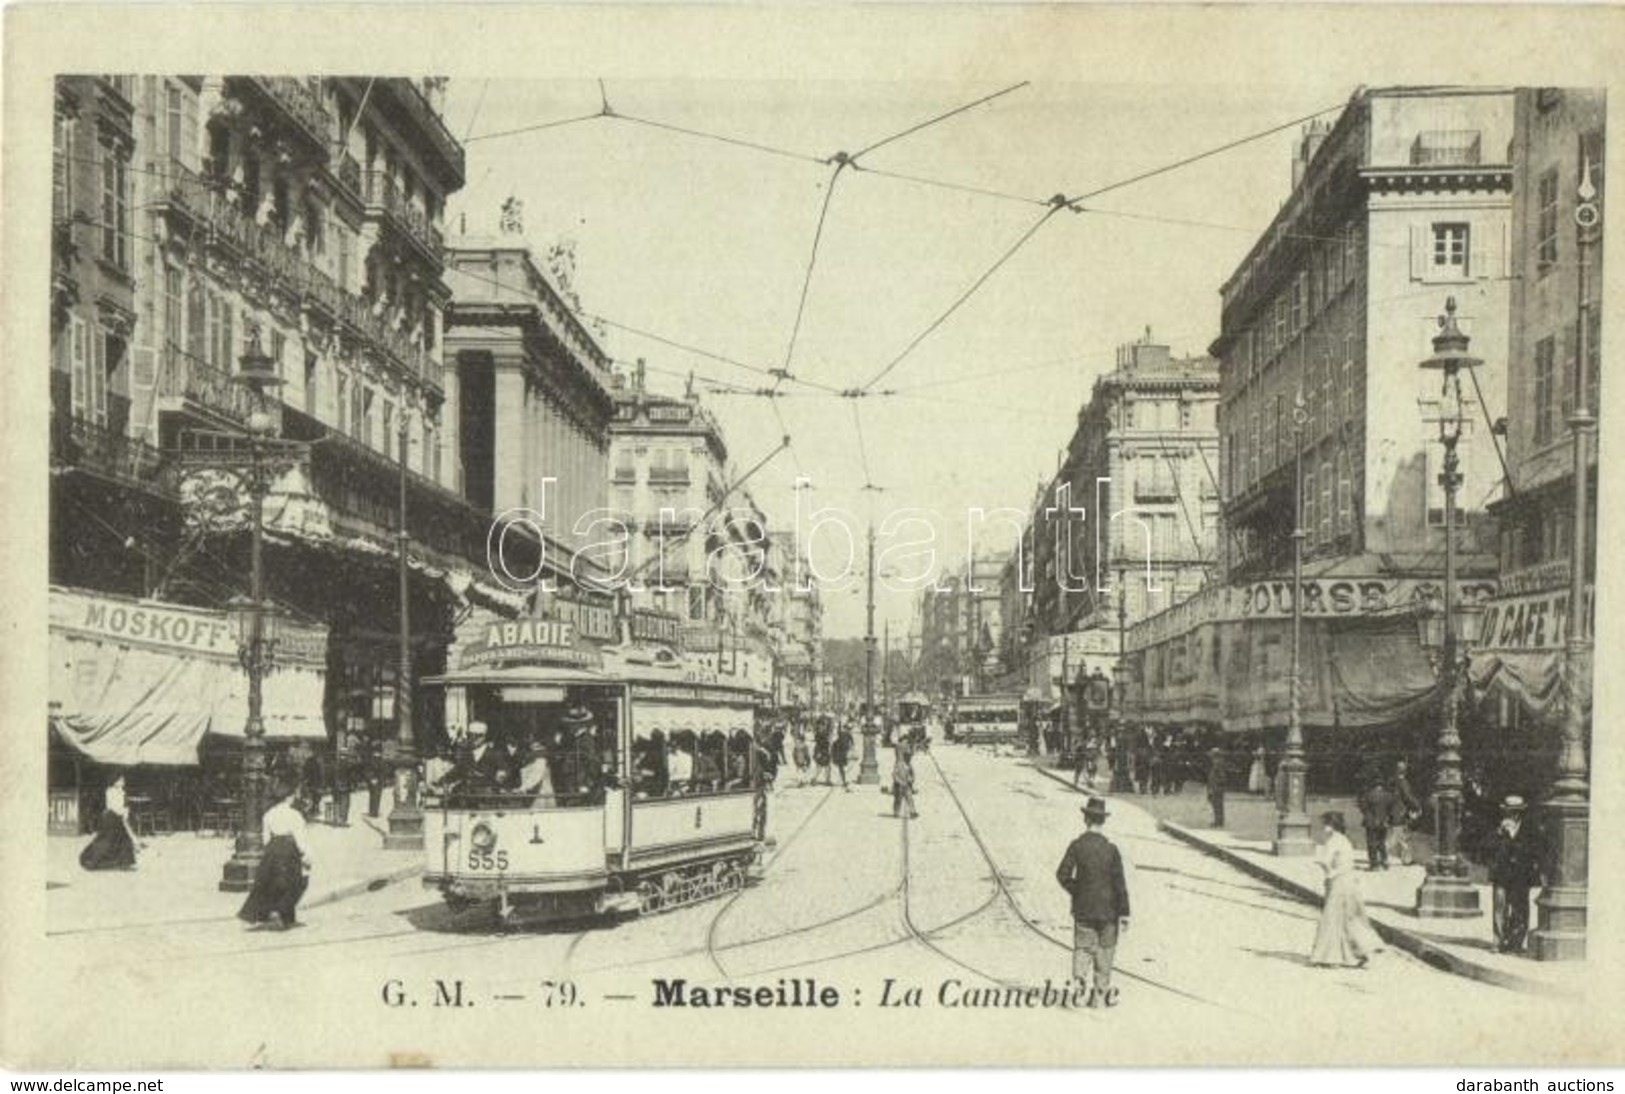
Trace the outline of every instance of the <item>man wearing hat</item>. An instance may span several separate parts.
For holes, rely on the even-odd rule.
[[[1501,805],[1502,819],[1493,839],[1489,865],[1489,874],[1493,889],[1493,926],[1498,950],[1503,953],[1522,952],[1529,925],[1530,894],[1532,887],[1541,882],[1542,858],[1537,834],[1527,820],[1525,800],[1514,795],[1505,798]]]
[[[471,721],[462,744],[462,752],[457,762],[458,776],[461,780],[481,789],[495,785],[500,758],[488,739],[487,724],[481,721]]]
[[[1116,994],[1111,988],[1111,973],[1119,932],[1128,930],[1129,902],[1121,853],[1101,832],[1108,815],[1105,800],[1091,796],[1082,810],[1087,831],[1070,844],[1055,874],[1059,883],[1070,895],[1074,927],[1073,977],[1081,984],[1090,983],[1090,971],[1094,972],[1088,1005],[1115,1004]]]

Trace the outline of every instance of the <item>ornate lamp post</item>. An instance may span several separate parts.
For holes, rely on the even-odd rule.
[[[1574,407],[1568,419],[1574,442],[1573,526],[1570,541],[1570,585],[1564,661],[1564,717],[1556,780],[1544,805],[1555,871],[1537,902],[1538,926],[1531,936],[1531,951],[1539,960],[1577,960],[1586,956],[1588,888],[1589,800],[1586,717],[1581,700],[1588,689],[1592,648],[1585,607],[1587,540],[1590,533],[1588,474],[1592,436],[1598,428],[1588,388],[1590,346],[1588,286],[1589,252],[1600,236],[1601,220],[1590,160],[1586,157],[1574,217],[1577,229],[1577,291],[1579,315]]]
[[[409,415],[403,391],[397,429],[399,450],[397,552],[397,573],[399,616],[398,660],[395,677],[394,703],[396,726],[394,799],[384,844],[388,850],[420,850],[423,846],[423,817],[420,804],[412,689],[412,659],[408,552],[409,536],[407,523]]]
[[[1468,354],[1469,339],[1457,327],[1455,298],[1446,301],[1446,314],[1440,318],[1440,332],[1433,340],[1435,354],[1421,363],[1422,370],[1443,372],[1442,394],[1448,405],[1442,405],[1438,425],[1445,458],[1439,480],[1444,489],[1445,570],[1442,603],[1442,633],[1437,634],[1438,661],[1443,689],[1443,711],[1438,742],[1435,806],[1436,851],[1417,894],[1417,915],[1429,918],[1466,918],[1481,914],[1479,893],[1468,877],[1466,864],[1459,853],[1462,788],[1460,742],[1457,721],[1468,648],[1476,638],[1477,612],[1458,610],[1455,532],[1456,495],[1462,481],[1457,450],[1463,419],[1461,373],[1483,363]],[[1432,642],[1438,625],[1431,609],[1421,614],[1423,645]]]
[[[265,800],[266,744],[263,718],[262,685],[274,646],[274,621],[264,600],[262,551],[265,498],[271,481],[264,445],[277,426],[265,403],[265,390],[281,383],[273,360],[261,350],[258,329],[252,332],[249,348],[240,359],[236,380],[252,392],[254,405],[244,422],[249,457],[246,470],[250,507],[250,595],[246,604],[238,603],[239,655],[248,678],[247,712],[243,749],[242,815],[231,858],[224,864],[219,890],[240,893],[251,888],[263,851],[260,822],[267,804]]]
[[[1295,454],[1293,546],[1293,580],[1288,722],[1286,742],[1277,782],[1278,794],[1277,834],[1274,843],[1274,854],[1283,857],[1307,856],[1314,851],[1310,820],[1307,813],[1307,766],[1301,716],[1301,685],[1302,577],[1303,545],[1307,532],[1303,525],[1303,481],[1302,436],[1308,418],[1301,387],[1294,400],[1292,426]]]
[[[874,625],[875,603],[875,535],[872,523],[868,531],[867,546],[867,583],[865,653],[865,717],[862,729],[862,753],[857,780],[860,785],[878,785],[880,781],[878,759],[876,750],[878,730],[874,719],[876,635]]]

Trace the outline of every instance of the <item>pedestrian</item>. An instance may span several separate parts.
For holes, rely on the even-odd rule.
[[[828,726],[820,726],[815,735],[813,758],[814,770],[812,782],[817,785],[821,773],[825,785],[832,785],[830,768],[831,760],[831,744]]]
[[[1253,751],[1248,777],[1248,791],[1253,794],[1261,796],[1267,793],[1269,789],[1269,784],[1266,774],[1266,751],[1264,745],[1260,742]]]
[[[137,858],[136,841],[128,819],[125,775],[119,772],[104,792],[104,806],[98,820],[96,833],[91,842],[82,849],[79,857],[80,867],[90,871],[119,869],[134,870]]]
[[[1368,870],[1385,870],[1389,867],[1388,854],[1388,832],[1396,802],[1395,796],[1381,775],[1377,774],[1371,780],[1358,799],[1366,840]]]
[[[832,745],[831,756],[834,767],[839,772],[844,791],[851,792],[847,781],[846,770],[854,740],[849,724],[843,723]]]
[[[1396,762],[1393,783],[1393,789],[1395,798],[1388,842],[1389,857],[1403,865],[1411,865],[1414,860],[1410,842],[1410,827],[1421,816],[1421,804],[1409,782],[1407,761],[1402,758]]]
[[[1318,967],[1365,967],[1371,955],[1383,948],[1367,918],[1354,869],[1354,849],[1346,834],[1346,823],[1342,813],[1334,811],[1323,814],[1321,844],[1317,851],[1317,861],[1325,873],[1325,896],[1309,961],[1310,965]]]
[[[348,827],[352,788],[350,764],[342,757],[336,756],[332,768],[332,822],[335,826]]]
[[[379,742],[371,738],[366,738],[362,747],[362,758],[363,770],[368,792],[368,817],[377,819],[380,814],[383,792],[386,782],[386,771]]]
[[[1541,883],[1542,857],[1538,836],[1526,818],[1526,803],[1521,796],[1506,797],[1501,806],[1503,818],[1492,839],[1489,860],[1489,872],[1492,889],[1493,929],[1499,953],[1523,953],[1529,924],[1531,887]]]
[[[918,817],[914,796],[914,772],[912,767],[910,746],[905,742],[899,742],[894,749],[894,766],[891,779],[893,800],[893,817],[899,816],[906,803],[909,818]]]
[[[1221,828],[1225,825],[1225,791],[1228,774],[1223,752],[1219,747],[1210,749],[1207,779],[1207,796],[1212,812],[1212,827]]]
[[[1074,925],[1072,974],[1081,986],[1088,986],[1088,1006],[1115,1005],[1116,995],[1110,984],[1118,937],[1129,928],[1130,905],[1121,853],[1101,832],[1108,815],[1105,800],[1092,796],[1082,809],[1086,831],[1069,845],[1055,874],[1059,883],[1070,895]]]
[[[805,727],[798,724],[792,731],[793,742],[792,755],[797,774],[798,785],[805,787],[808,783],[808,772],[811,761],[811,755],[807,743]]]
[[[276,803],[264,813],[262,824],[263,851],[252,887],[237,917],[252,925],[261,925],[271,922],[273,915],[283,930],[297,926],[296,907],[307,887],[311,863],[308,850],[305,819],[295,806],[298,795],[297,786],[284,782],[273,789]]]

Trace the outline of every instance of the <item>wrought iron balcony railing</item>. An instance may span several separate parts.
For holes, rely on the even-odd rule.
[[[57,465],[81,468],[124,482],[148,487],[164,494],[174,494],[177,483],[176,466],[159,449],[143,441],[133,439],[106,425],[64,412],[53,412],[51,424],[51,457]]]
[[[243,422],[255,407],[255,396],[243,385],[236,382],[228,372],[192,355],[175,344],[166,344],[160,360],[156,388],[159,397],[178,398],[238,422]],[[279,424],[280,403],[273,398],[266,400],[266,409]]]
[[[334,130],[332,115],[322,101],[315,82],[301,77],[249,77],[249,81],[303,131],[313,144],[321,148],[324,161]]]

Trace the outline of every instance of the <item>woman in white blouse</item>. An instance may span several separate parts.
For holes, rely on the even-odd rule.
[[[1381,943],[1367,918],[1355,871],[1355,851],[1346,834],[1346,823],[1341,812],[1328,812],[1322,816],[1322,842],[1317,851],[1317,861],[1325,872],[1325,897],[1309,964],[1320,967],[1365,967],[1372,953],[1381,949]]]
[[[297,925],[296,907],[307,886],[310,864],[305,818],[294,805],[298,788],[280,784],[274,792],[276,801],[264,814],[262,822],[263,853],[252,889],[237,916],[253,925],[269,923],[274,915],[283,930]]]
[[[80,865],[87,870],[134,869],[136,862],[136,841],[129,825],[124,775],[119,773],[105,791],[104,808],[99,818],[96,835],[80,854]]]

